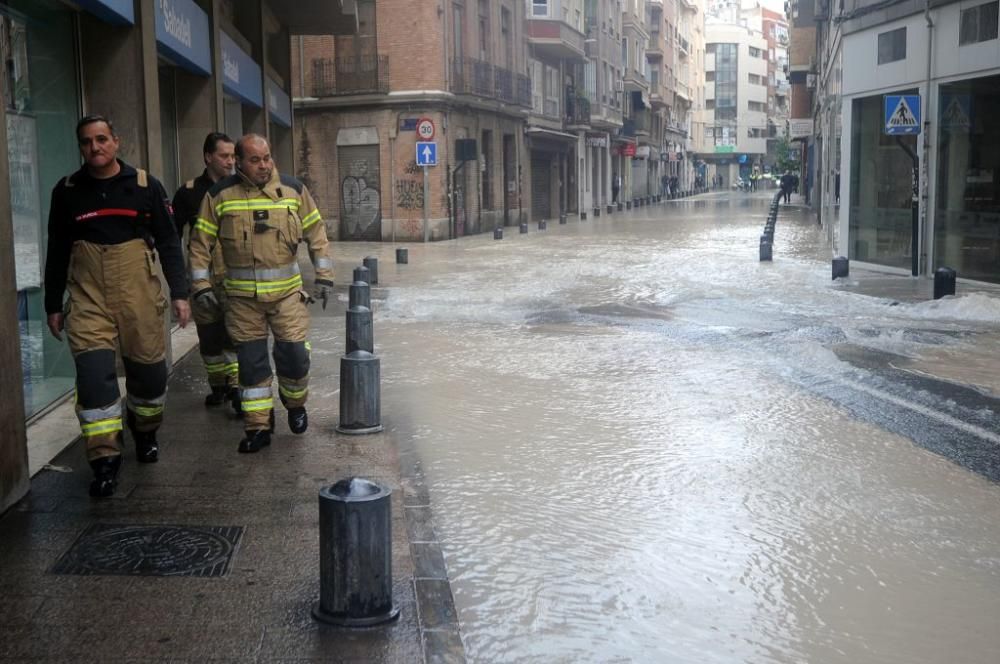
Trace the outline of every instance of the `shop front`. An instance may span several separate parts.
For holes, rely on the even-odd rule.
[[[225,133],[235,138],[244,135],[256,124],[255,120],[263,107],[262,81],[261,68],[236,40],[224,31],[220,31],[220,41],[223,67],[224,121]]]

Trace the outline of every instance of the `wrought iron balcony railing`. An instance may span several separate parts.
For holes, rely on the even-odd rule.
[[[585,97],[576,95],[571,88],[567,90],[565,114],[564,123],[571,126],[589,126],[591,122],[591,105],[589,100]]]
[[[389,92],[389,56],[364,56],[336,58],[313,59],[312,66],[313,96],[320,97],[365,94],[385,94]]]
[[[451,89],[453,93],[479,96],[525,107],[531,107],[531,88],[530,79],[526,76],[501,67],[497,67],[486,61],[466,57],[453,59],[451,63]]]

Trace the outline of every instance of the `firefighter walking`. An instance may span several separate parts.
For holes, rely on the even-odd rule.
[[[274,426],[271,366],[267,355],[269,330],[274,336],[273,358],[278,379],[279,397],[287,411],[288,425],[293,434],[305,433],[308,423],[306,408],[310,361],[307,340],[309,318],[306,305],[311,299],[304,289],[296,254],[300,242],[306,241],[315,270],[316,296],[325,299],[333,289],[333,262],[329,254],[325,226],[310,193],[298,179],[279,174],[272,161],[268,143],[263,137],[251,134],[241,138],[236,145],[237,173],[216,183],[204,198],[189,244],[193,300],[198,307],[203,300],[212,305],[217,298],[209,277],[214,247],[220,244],[226,273],[223,285],[227,299],[226,326],[238,349],[239,380],[246,430],[237,451],[251,454],[270,444]]]
[[[76,409],[94,478],[89,491],[93,497],[113,496],[121,463],[123,425],[121,399],[116,372],[116,348],[121,351],[126,381],[126,423],[135,441],[137,461],[147,463],[158,461],[157,431],[162,420],[167,382],[165,315],[167,304],[156,269],[157,254],[162,262],[176,318],[183,328],[190,316],[181,249],[162,185],[147,173],[116,159],[120,143],[109,120],[100,116],[86,116],[77,125],[78,146],[85,163],[81,169],[61,180],[53,190],[49,219],[45,277],[45,305],[49,330],[59,341],[64,330],[76,365]],[[64,308],[63,297],[66,290],[70,293]]]
[[[199,341],[199,348],[207,376],[210,392],[205,399],[205,406],[219,406],[228,398],[237,414],[241,414],[238,384],[238,364],[235,346],[226,330],[224,313],[225,299],[223,284],[225,274],[220,247],[217,243],[209,272],[215,299],[202,298],[191,303]],[[203,147],[205,169],[199,177],[188,181],[176,192],[173,201],[173,210],[179,238],[183,239],[185,228],[189,228],[189,236],[193,232],[201,202],[212,185],[231,174],[235,159],[235,144],[225,133],[213,132],[206,137]]]

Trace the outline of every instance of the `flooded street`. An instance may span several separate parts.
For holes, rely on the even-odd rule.
[[[1000,645],[1000,433],[996,420],[1000,380],[997,339],[1000,297],[962,291],[955,299],[916,303],[861,295],[848,283],[830,281],[830,252],[816,223],[790,207],[778,215],[773,264],[758,263],[756,249],[769,197],[724,193],[569,224],[523,235],[508,227],[501,243],[486,235],[409,249],[410,265],[392,264],[392,247],[369,245],[380,256],[386,288],[375,290],[375,341],[382,360],[383,423],[398,437],[413,437],[447,563],[468,657],[473,662],[888,662],[997,662]]]

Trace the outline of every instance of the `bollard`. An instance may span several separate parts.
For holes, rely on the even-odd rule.
[[[370,280],[367,282],[371,285],[378,285],[378,258],[373,256],[368,256],[363,259],[363,266],[367,268],[369,271]]]
[[[493,234],[493,239],[496,240],[502,240],[503,238],[503,229],[499,227],[496,227]]]
[[[761,236],[759,250],[759,261],[772,261],[772,245],[766,236]]]
[[[528,224],[526,223],[521,223],[519,226],[519,230],[521,234],[525,234],[528,233]]]
[[[359,282],[369,283],[370,274],[368,268],[362,266],[360,267],[355,267],[353,271],[353,281],[356,282],[361,281]]]
[[[579,217],[580,221],[586,221],[587,219],[587,214],[584,210],[579,213]],[[560,219],[561,217],[565,215],[560,215]]]
[[[606,206],[606,213],[610,215],[611,214],[613,214],[614,210],[614,206],[610,204]]]
[[[601,210],[599,207],[595,207],[593,211],[593,215],[595,219],[601,216]]]
[[[616,203],[617,209],[617,211],[623,211],[624,207],[623,203],[619,202]]]
[[[338,433],[356,435],[375,433],[383,430],[380,420],[380,360],[371,353],[364,350],[356,350],[341,357],[340,370],[340,424],[335,428]]]
[[[319,494],[320,544],[320,600],[313,605],[312,614],[318,621],[346,627],[366,627],[397,619],[400,608],[393,603],[392,586],[391,489],[365,479],[353,477],[321,489]]]
[[[561,225],[567,224],[567,217],[564,213],[559,216],[559,222],[557,222]]]
[[[849,277],[849,259],[843,256],[838,256],[833,259],[832,264],[832,279],[835,280],[841,277]]]
[[[632,206],[632,202],[630,201],[625,202],[626,210],[631,210]]]
[[[357,350],[361,350],[374,353],[373,338],[373,320],[370,308],[359,305],[348,309],[345,315],[346,339],[345,352],[349,354]]]
[[[546,230],[547,228],[547,222],[544,218],[538,222],[538,230]]]
[[[934,277],[933,297],[935,300],[950,295],[955,295],[956,291],[956,287],[957,273],[954,269],[946,267],[941,267],[935,270]]]
[[[348,309],[360,306],[371,310],[371,301],[370,294],[371,290],[369,284],[361,281],[355,281],[349,287],[349,302]]]
[[[396,264],[408,264],[408,249],[404,248],[396,248]]]

